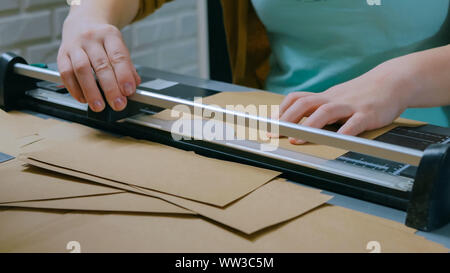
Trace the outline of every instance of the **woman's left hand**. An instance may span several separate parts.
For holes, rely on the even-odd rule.
[[[301,125],[317,128],[322,128],[327,125],[337,123],[343,124],[338,133],[349,135],[357,135],[367,130],[373,130],[391,124],[408,106],[411,95],[408,91],[409,89],[410,81],[405,74],[406,71],[398,69],[396,62],[387,62],[380,65],[363,75],[355,79],[335,86],[321,93],[298,92],[290,93],[284,100],[280,106],[280,120],[295,123],[299,123],[304,117],[308,117]],[[290,138],[291,144],[303,144],[305,141]]]

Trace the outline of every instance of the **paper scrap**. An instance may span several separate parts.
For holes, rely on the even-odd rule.
[[[94,176],[70,170],[29,159],[24,159],[30,164],[43,168],[88,180],[112,187],[123,189],[128,191],[155,197],[192,211],[237,230],[249,234],[298,216],[321,205],[330,199],[331,197],[325,194],[321,194],[319,190],[308,188],[288,182],[283,179],[276,179],[261,187],[242,198],[223,208],[220,208],[206,204],[201,203],[151,190],[140,188]]]
[[[4,203],[61,198],[114,193],[122,192],[124,191],[100,185],[96,185],[87,181],[81,181],[80,179],[34,167],[29,167],[23,166],[23,163],[17,160],[13,160],[0,165],[0,203]]]
[[[253,192],[229,205],[224,208],[220,208],[168,195],[163,195],[157,192],[149,192],[149,195],[156,196],[196,212],[199,214],[247,234],[251,234],[271,226],[291,219],[301,215],[325,203],[333,197],[320,193],[320,190],[305,187],[280,179],[276,179],[257,189]]]
[[[51,120],[47,120],[24,113],[15,111],[7,113],[0,110],[0,152],[2,152],[10,155],[16,157],[20,154],[22,148],[43,138],[38,135],[39,130],[55,125],[58,121]]]
[[[2,131],[8,131],[17,138],[23,137],[35,134],[40,130],[46,127],[51,126],[59,122],[53,119],[45,119],[38,117],[25,113],[17,111],[14,111],[6,113],[4,111],[0,118],[0,128],[2,128]]]
[[[91,211],[104,212],[117,212],[121,213],[125,212],[130,213],[151,213],[174,214],[196,214],[193,212],[182,208],[157,198],[131,193],[122,193],[117,193],[88,196],[69,198],[46,200],[8,203],[0,206],[31,208],[56,209],[63,210]]]
[[[277,172],[235,163],[208,158],[170,147],[145,141],[139,141],[126,138],[114,138],[102,133],[95,133],[80,138],[75,141],[62,142],[50,148],[25,154],[26,157],[45,163],[127,184],[134,185],[222,207],[263,185],[281,173]]]

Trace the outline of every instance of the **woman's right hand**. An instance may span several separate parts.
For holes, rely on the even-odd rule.
[[[130,54],[125,44],[121,33],[117,27],[95,18],[80,18],[74,15],[69,15],[64,23],[62,42],[59,50],[57,59],[58,67],[63,83],[73,97],[81,103],[88,103],[91,109],[96,112],[101,112],[105,107],[105,103],[99,89],[94,76],[94,71],[108,104],[116,111],[121,111],[127,106],[127,97],[135,93],[136,87],[142,82],[131,60]]]

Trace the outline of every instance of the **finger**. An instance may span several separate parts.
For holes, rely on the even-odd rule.
[[[306,92],[293,92],[289,94],[288,94],[280,105],[280,110],[279,117],[281,117],[284,113],[291,105],[295,103],[295,101],[303,97],[305,97],[313,94],[314,93]]]
[[[346,105],[330,104],[324,104],[317,109],[314,113],[310,115],[302,125],[315,128],[322,128],[327,125],[348,117],[353,114],[353,110]],[[298,145],[306,143],[307,141],[297,139],[289,138],[290,142],[293,144]]]
[[[280,120],[294,123],[298,123],[306,116],[313,112],[321,105],[326,101],[320,97],[316,96],[308,96],[303,98],[299,99],[287,109],[281,117]]]
[[[307,143],[306,141],[301,140],[290,137],[288,139],[291,144],[296,145],[301,145]]]
[[[106,99],[113,110],[117,111],[121,111],[126,107],[127,101],[125,97],[122,93],[118,85],[115,74],[111,65],[108,57],[103,47],[98,43],[89,43],[84,46],[83,47],[89,58],[92,67],[97,76],[99,82]]]
[[[76,78],[71,62],[70,58],[65,54],[59,54],[57,59],[58,67],[58,71],[60,72],[61,78],[65,87],[76,100],[82,103],[86,103],[86,100],[84,96],[81,88]]]
[[[367,129],[367,119],[366,115],[358,113],[355,114],[349,118],[345,124],[338,130],[338,133],[355,136],[358,135],[363,132]]]
[[[101,112],[105,108],[105,104],[102,97],[93,74],[90,62],[85,52],[81,49],[77,50],[71,51],[69,56],[72,62],[72,66],[76,76],[78,82],[82,90],[83,94],[91,109],[95,112]]]
[[[106,51],[110,61],[113,67],[116,78],[123,95],[128,96],[132,95],[136,90],[137,83],[136,79],[136,75],[134,75],[135,68],[131,61],[131,58],[128,50],[124,42],[120,36],[114,35],[110,35],[105,38],[104,43],[104,47]]]
[[[142,82],[142,80],[135,67],[133,65],[133,74],[136,82],[136,86],[140,85]]]
[[[307,119],[302,125],[311,127],[316,128],[322,128],[327,125],[332,124],[339,120],[345,119],[353,114],[353,109],[347,105],[331,104],[324,104],[317,109],[314,113],[310,115]]]

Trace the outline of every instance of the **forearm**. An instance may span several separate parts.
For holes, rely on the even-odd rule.
[[[391,76],[397,78],[399,82],[399,91],[405,94],[407,108],[433,107],[450,105],[450,45],[441,47],[427,50],[411,54],[388,61],[385,65],[393,67],[393,72]]]
[[[81,5],[75,5],[71,7],[70,11],[69,18],[76,20],[84,20],[88,19],[106,23],[111,24],[119,28],[122,28],[132,22],[132,20],[136,17],[139,7],[139,0],[126,0],[128,1],[120,0],[85,0],[81,1]]]

